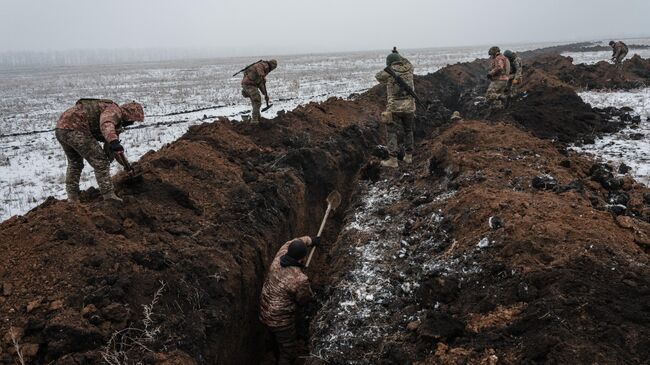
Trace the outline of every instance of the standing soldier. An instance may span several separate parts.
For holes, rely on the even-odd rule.
[[[400,55],[395,48],[386,58],[386,69],[376,74],[376,80],[387,86],[387,99],[388,99],[386,111],[382,113],[382,120],[386,125],[387,142],[389,153],[389,158],[381,162],[382,166],[397,168],[398,164],[397,156],[398,150],[397,133],[402,126],[404,130],[404,147],[405,151],[404,162],[408,164],[412,163],[412,157],[414,142],[413,131],[416,106],[414,95],[413,66],[408,60]]]
[[[273,335],[276,345],[277,364],[284,365],[293,364],[297,356],[297,337],[295,319],[298,306],[303,306],[311,300],[313,295],[310,286],[308,277],[302,271],[309,246],[317,246],[320,242],[320,238],[304,236],[285,243],[278,251],[270,266],[260,297],[260,321],[269,328]]]
[[[523,78],[523,71],[521,58],[518,55],[518,54],[509,50],[507,50],[503,53],[510,63],[510,72],[508,82],[508,100],[507,105],[513,97],[515,97],[518,91],[518,87],[521,83]]]
[[[242,95],[246,98],[250,98],[252,106],[252,123],[258,123],[261,117],[260,110],[262,104],[260,92],[265,98],[266,103],[268,105],[270,101],[266,87],[266,76],[277,67],[277,61],[273,59],[266,61],[260,61],[249,66],[244,71],[244,76],[241,83],[242,87]]]
[[[122,128],[145,119],[142,104],[132,102],[119,106],[111,100],[95,99],[80,99],[74,106],[63,113],[56,124],[55,134],[67,157],[66,190],[69,202],[79,203],[80,190],[79,186],[81,173],[84,166],[84,159],[93,167],[100,192],[105,200],[123,201],[114,192],[110,174],[110,164],[113,153],[124,153],[124,149],[118,138]],[[100,146],[98,142],[104,142],[104,149]]]
[[[491,47],[489,50],[489,55],[491,59],[490,69],[488,73],[488,78],[491,82],[486,93],[486,98],[490,104],[491,109],[503,109],[503,102],[506,98],[508,83],[510,72],[510,64],[508,59],[500,53],[500,47]]]
[[[624,42],[620,41],[618,42],[610,41],[609,44],[612,48],[613,49],[613,53],[611,59],[614,63],[615,64],[620,65],[622,61],[626,56],[628,52],[628,48],[626,44]]]

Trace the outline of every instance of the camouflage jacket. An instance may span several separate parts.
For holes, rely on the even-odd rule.
[[[414,98],[409,94],[401,89],[396,81],[386,71],[382,70],[376,74],[376,80],[387,86],[387,96],[388,100],[386,112],[397,112],[414,113],[416,109],[416,104]],[[414,90],[414,78],[413,73],[414,69],[411,63],[404,57],[401,61],[392,63],[390,67]]]
[[[312,297],[312,292],[309,283],[308,277],[303,273],[301,268],[293,266],[283,267],[280,264],[280,258],[288,252],[289,241],[280,248],[271,264],[267,277],[263,286],[260,301],[260,318],[261,322],[270,327],[276,328],[289,326],[294,323],[297,307],[299,305],[303,305],[310,301]]]
[[[623,54],[627,54],[628,50],[628,48],[626,44],[621,41],[617,42],[613,45],[613,51],[612,58],[617,58]]]
[[[260,88],[260,89],[264,87],[266,82],[266,77],[270,72],[270,68],[267,62],[263,61],[255,64],[250,67],[244,72],[244,76],[241,82],[242,86],[254,86]]]
[[[511,69],[510,68],[509,78],[512,79],[517,79],[521,80],[523,72],[522,63],[521,58],[517,55],[519,54],[514,53],[512,59],[508,59],[510,63]]]
[[[510,71],[510,62],[504,55],[500,54],[491,60],[490,69],[488,74],[492,81],[506,81],[509,79]]]
[[[99,141],[106,142],[110,142],[118,139],[118,129],[122,122],[123,117],[121,108],[115,103],[109,100],[95,99],[80,99],[75,105],[64,112],[60,117],[56,125],[56,129],[74,130],[79,131],[92,136]]]

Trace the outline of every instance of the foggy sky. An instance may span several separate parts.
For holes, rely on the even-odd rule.
[[[429,0],[267,0],[114,0],[106,1],[84,0],[0,0],[0,51],[37,51],[75,49],[156,48],[214,49],[223,56],[386,49],[396,45],[403,48],[439,47],[548,41],[567,41],[650,36],[650,0]]]

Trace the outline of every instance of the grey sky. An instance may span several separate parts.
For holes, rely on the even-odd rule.
[[[647,20],[650,9],[650,0],[500,0],[318,0],[114,0],[106,1],[84,0],[1,0],[0,25],[0,51],[48,50],[102,48],[207,48],[220,50],[223,56],[281,53],[321,52],[378,49],[384,49],[396,45],[402,48],[434,47],[550,41],[582,40],[618,37],[650,36],[650,24]]]

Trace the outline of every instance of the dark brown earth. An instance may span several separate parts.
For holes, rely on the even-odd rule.
[[[379,114],[385,105],[385,92],[380,86],[349,100],[334,99],[306,105],[255,126],[220,120],[190,128],[182,138],[158,151],[147,154],[136,164],[143,174],[141,181],[127,181],[123,175],[115,178],[118,194],[125,198],[124,205],[103,204],[94,188],[84,193],[81,206],[50,199],[24,216],[14,217],[0,225],[0,313],[0,365],[17,363],[15,341],[28,364],[101,364],[103,355],[153,364],[255,364],[268,357],[267,336],[257,317],[258,296],[269,261],[280,244],[295,236],[316,232],[328,193],[336,188],[344,195],[343,204],[325,231],[325,242],[335,242],[359,178],[377,177],[377,166],[369,163],[382,153],[375,147],[382,142]],[[603,65],[588,73],[557,55],[527,61],[526,98],[514,101],[510,112],[488,118],[506,122],[467,122],[449,127],[447,120],[454,109],[470,117],[486,113],[474,100],[485,91],[486,60],[456,65],[416,79],[416,89],[430,108],[418,113],[416,168],[421,173],[413,183],[429,191],[459,190],[443,207],[455,245],[444,252],[454,256],[474,248],[490,214],[500,214],[506,225],[490,235],[496,243],[476,260],[485,269],[475,284],[459,287],[432,277],[423,282],[420,302],[424,310],[441,300],[447,317],[463,325],[448,338],[417,331],[403,344],[407,360],[428,363],[474,363],[492,354],[505,363],[565,363],[575,358],[582,363],[641,363],[648,359],[649,290],[648,273],[648,190],[627,179],[620,181],[584,157],[568,154],[563,146],[537,137],[570,142],[623,127],[609,122],[610,112],[594,111],[576,96],[575,87],[595,87],[580,82],[595,79],[606,85],[613,66]],[[319,254],[311,275],[320,294],[338,276],[327,268],[345,271],[344,259]],[[532,177],[548,172],[563,186],[580,180],[582,188],[548,191],[531,188]],[[635,59],[625,62],[625,88],[648,76],[649,61]],[[626,211],[612,214],[608,199],[626,193]],[[437,328],[435,318],[422,328]],[[575,83],[565,77],[575,71]]]

